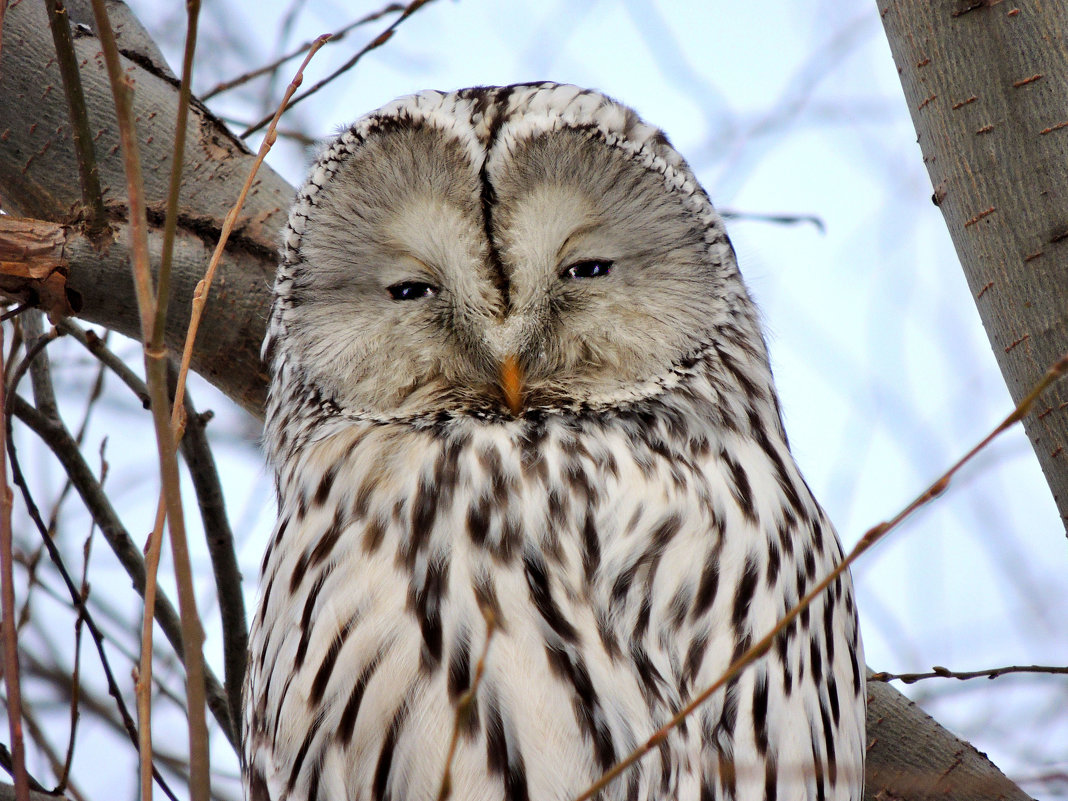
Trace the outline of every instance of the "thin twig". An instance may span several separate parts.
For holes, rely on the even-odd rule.
[[[288,61],[308,51],[315,44],[313,40],[304,43],[292,51],[263,66],[226,81],[220,83],[206,92],[200,95],[200,99],[205,102],[216,95],[238,87],[265,74],[275,71]],[[377,20],[390,13],[402,11],[405,6],[400,3],[391,3],[383,8],[358,19],[330,34],[330,43],[336,43],[340,41],[355,28]]]
[[[672,731],[725,684],[736,677],[742,670],[767,653],[779,635],[793,624],[797,617],[865,552],[918,509],[942,494],[955,474],[994,439],[1025,416],[1037,398],[1068,370],[1068,353],[1058,360],[1006,418],[891,520],[879,524],[868,530],[844,559],[821,581],[800,600],[770,631],[730,665],[719,678],[695,697],[645,742],[606,772],[573,801],[589,801],[646,754],[665,740]]]
[[[813,225],[821,234],[826,233],[826,225],[822,218],[813,214],[778,214],[742,211],[741,210],[720,208],[719,213],[725,219],[742,221],[763,222],[781,225],[795,225],[805,223]]]
[[[132,82],[122,69],[119,52],[103,0],[92,0],[98,34],[112,89],[125,168],[127,196],[130,210],[131,254],[139,311],[141,316],[146,376],[156,439],[160,477],[163,488],[178,595],[183,642],[185,647],[186,687],[190,757],[190,796],[193,801],[210,801],[210,765],[205,711],[206,695],[203,648],[204,634],[198,616],[184,521],[175,441],[170,422],[166,350],[157,343],[154,336],[157,307],[157,299],[153,296],[147,237],[147,217],[136,130]]]
[[[40,534],[51,559],[58,571],[78,612],[85,618],[85,624],[92,636],[98,652],[110,693],[114,698],[125,728],[134,746],[138,745],[137,727],[130,716],[104,650],[104,635],[97,626],[73,581],[33,499],[18,462],[17,453],[11,434],[12,412],[25,421],[24,413],[48,420],[16,394],[8,394],[5,399],[4,432],[7,440],[3,455],[10,456],[13,480],[20,489],[29,514]],[[154,775],[161,788],[174,801],[178,801],[157,771],[153,768]],[[72,475],[77,487],[77,479]]]
[[[437,801],[447,801],[452,791],[452,777],[451,772],[456,750],[461,732],[466,726],[474,711],[478,690],[484,674],[486,660],[490,644],[497,630],[495,614],[488,606],[483,606],[482,610],[486,625],[486,632],[482,650],[475,669],[475,674],[470,687],[458,697],[454,723],[446,756],[446,760]]]
[[[36,307],[35,302],[26,302],[17,305],[0,315],[0,323],[16,317],[20,315],[27,310]]]
[[[428,4],[434,0],[412,0],[405,8],[398,18],[370,42],[362,48],[341,67],[300,95],[296,96],[289,104],[291,107],[320,90],[353,67],[369,52],[385,44],[392,36],[398,26],[424,6]],[[271,121],[272,117],[268,115],[251,126],[239,135],[240,139],[245,139]]]
[[[25,763],[25,754],[22,730],[22,708],[19,681],[19,669],[14,590],[13,551],[11,520],[12,495],[7,479],[6,450],[4,443],[7,428],[0,426],[0,585],[0,614],[0,633],[2,633],[4,682],[6,687],[10,738],[14,772],[15,790],[17,801],[29,801],[29,786]],[[4,393],[0,391],[0,421],[5,416]],[[2,326],[0,329],[0,354],[3,352],[4,338]],[[0,356],[0,375],[3,371],[2,354]]]
[[[11,395],[7,398],[11,413],[37,434],[59,460],[114,553],[129,576],[136,591],[143,599],[146,579],[144,560],[140,550],[130,537],[92,471],[86,463],[62,421],[51,420],[40,414],[33,406],[17,395]],[[155,617],[179,659],[185,663],[185,650],[178,614],[169,600],[161,593],[158,597]],[[206,672],[209,705],[217,721],[230,742],[236,747],[238,742],[230,717],[226,696],[217,678],[208,668]]]
[[[73,140],[78,159],[79,175],[83,202],[89,212],[87,232],[92,239],[106,231],[108,227],[87,110],[69,23],[69,15],[62,0],[45,0],[59,68],[68,105]]]
[[[23,709],[23,714],[27,730],[39,751],[43,753],[55,775],[59,775],[62,768],[59,755],[49,740],[44,728],[38,720],[32,707],[28,706]],[[84,796],[76,787],[71,786],[66,788],[75,801],[85,801]],[[24,671],[28,676],[30,672],[28,669]],[[31,791],[34,789],[31,782]]]
[[[283,112],[289,107],[292,96],[303,81],[303,73],[311,59],[329,40],[330,34],[324,34],[315,40],[289,85],[274,115],[269,118],[269,127],[245,182],[234,205],[226,215],[219,238],[205,274],[195,289],[192,305],[190,320],[184,345],[175,393],[174,414],[172,425],[177,432],[180,428],[178,414],[183,405],[186,378],[189,370],[196,337],[215,273],[228,240],[261,164],[276,140],[276,126]]]
[[[125,362],[113,353],[107,346],[106,342],[93,331],[84,329],[71,319],[67,318],[60,321],[57,326],[59,331],[70,336],[84,346],[87,350],[130,388],[138,398],[144,408],[148,409],[150,405],[147,388],[141,378],[128,367]]]
[[[10,775],[14,773],[13,757],[5,744],[0,743],[0,767]],[[28,775],[27,779],[31,790],[41,792],[48,792],[44,786],[32,776]],[[14,792],[9,797],[14,798]]]
[[[56,400],[51,377],[51,372],[47,355],[42,353],[43,349],[59,335],[55,329],[44,332],[44,313],[38,309],[33,309],[21,319],[28,352],[13,379],[13,385],[21,379],[21,371],[28,367],[31,375],[31,384],[35,406],[44,414],[51,417],[57,416],[58,406]]]
[[[57,785],[56,792],[61,793],[66,789],[73,760],[79,717],[79,704],[81,645],[85,618],[79,608],[75,623],[74,662],[71,681],[71,703],[70,730],[66,755]],[[87,607],[90,588],[88,578],[88,574],[93,536],[96,527],[95,521],[90,523],[90,530],[83,546],[83,569],[81,579],[80,596],[83,608]],[[107,462],[105,456],[106,438],[100,445],[101,466],[100,471],[100,484],[103,488],[107,475]],[[151,764],[141,766],[145,773],[150,774]],[[64,490],[71,486],[69,477]],[[49,532],[53,528],[50,521]]]
[[[197,27],[200,5],[199,0],[186,0],[187,28],[175,126],[173,154],[154,309],[155,317],[151,335],[145,332],[146,375],[159,372],[148,367],[152,360],[165,361],[165,333],[174,242],[178,216]],[[151,706],[154,612],[157,579],[165,515],[181,504],[176,480],[168,476],[163,464],[174,459],[160,445],[161,475],[164,479],[155,522],[146,556],[146,581],[145,608],[142,620],[141,653],[137,683],[137,704],[140,730],[141,794],[143,801],[151,801],[152,789],[146,770],[152,761]],[[210,783],[206,724],[202,726],[204,693],[202,671],[194,664],[194,670],[187,672],[187,699],[190,717],[191,796],[206,801],[210,792]],[[195,606],[188,606],[183,579],[178,575],[179,597],[185,641],[190,642],[191,629],[199,628],[199,620],[189,621],[190,611],[196,616]],[[180,522],[171,517],[172,547],[176,553],[184,548],[174,540]],[[166,411],[153,408],[153,418],[157,421],[157,433],[161,430]],[[172,444],[169,428],[161,438]],[[155,389],[150,378],[150,395],[160,395]],[[176,558],[175,567],[176,573],[183,569]]]
[[[950,678],[963,681],[979,678],[995,679],[1001,676],[1009,674],[1039,674],[1068,675],[1068,666],[1043,666],[1037,665],[1021,666],[1010,666],[963,672],[953,671],[941,666],[933,666],[931,672],[921,673],[913,673],[893,674],[885,672],[880,672],[869,675],[869,680],[885,682],[894,681],[900,681],[906,684],[912,684],[922,680],[934,678]]]
[[[242,578],[236,555],[232,530],[228,519],[222,487],[215,461],[205,431],[208,416],[198,414],[187,392],[184,402],[187,426],[179,445],[191,477],[199,506],[207,544],[213,568],[223,635],[223,644],[225,689],[230,704],[231,718],[238,722],[241,718],[241,696],[248,647],[246,614],[242,589]]]

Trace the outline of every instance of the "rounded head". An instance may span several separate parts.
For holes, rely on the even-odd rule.
[[[691,365],[718,342],[729,342],[766,360],[761,336],[721,220],[689,168],[661,131],[641,121],[632,110],[594,91],[544,83],[421,93],[398,100],[360,119],[324,149],[295,203],[286,229],[265,353],[273,372],[270,418],[283,403],[324,414],[379,420],[419,420],[464,413],[498,419],[563,409],[612,407],[657,394],[673,370]]]

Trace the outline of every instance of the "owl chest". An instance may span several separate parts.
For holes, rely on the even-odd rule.
[[[761,552],[759,531],[740,514],[726,487],[716,487],[717,469],[691,452],[644,446],[620,434],[591,438],[557,433],[535,442],[493,431],[457,440],[379,441],[365,439],[345,451],[345,459],[300,474],[325,476],[285,492],[282,517],[301,521],[286,527],[287,548],[276,550],[270,583],[283,583],[291,590],[288,619],[298,631],[313,623],[330,630],[373,631],[380,647],[405,640],[424,674],[437,666],[470,676],[490,619],[497,635],[490,661],[510,659],[525,667],[584,654],[607,665],[606,673],[642,666],[645,676],[678,697],[696,672],[694,642],[705,646],[725,631],[731,610],[715,613],[717,585],[741,573],[745,562]],[[448,653],[459,642],[466,644],[462,655]],[[729,523],[735,534],[722,535]]]

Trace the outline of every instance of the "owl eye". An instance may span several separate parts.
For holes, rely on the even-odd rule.
[[[613,266],[613,262],[606,260],[589,260],[575,263],[565,268],[561,274],[561,278],[575,279],[573,278],[581,279],[601,277],[609,275]]]
[[[437,287],[425,282],[417,281],[404,281],[390,286],[387,288],[393,300],[403,301],[404,300],[413,300],[432,296],[436,295],[438,291]]]

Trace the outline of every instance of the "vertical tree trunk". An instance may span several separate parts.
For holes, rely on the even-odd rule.
[[[1060,1],[1035,0],[879,0],[883,22],[934,190],[933,199],[942,211],[997,361],[1014,400],[1018,402],[1068,347],[1068,6]],[[1023,423],[1068,530],[1068,384],[1064,380],[1047,392]]]

